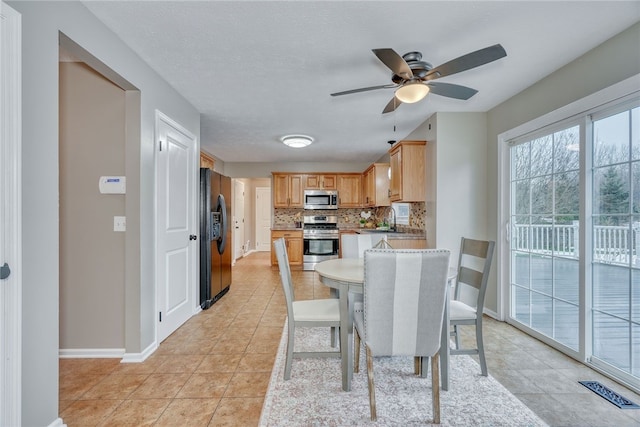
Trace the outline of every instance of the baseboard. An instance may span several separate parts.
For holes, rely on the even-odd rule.
[[[47,426],[48,427],[67,427],[66,425],[61,418],[57,418],[56,420]]]
[[[500,321],[502,320],[497,313],[491,310],[489,310],[486,308],[484,308],[483,311],[484,314],[488,315],[488,316]]]
[[[139,363],[143,362],[152,354],[153,354],[158,347],[157,341],[155,341],[151,344],[144,350],[140,353],[125,353],[122,358],[121,363]]]
[[[122,358],[125,353],[125,349],[121,349],[115,348],[117,349],[59,349],[59,358],[63,359],[80,358]]]

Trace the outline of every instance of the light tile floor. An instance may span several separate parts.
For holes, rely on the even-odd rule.
[[[162,343],[156,352],[141,364],[121,364],[119,359],[60,359],[59,413],[66,426],[248,426],[257,425],[285,318],[284,300],[277,270],[270,269],[270,253],[254,253],[237,262],[233,269],[233,282],[229,292],[209,309],[194,316]],[[620,410],[577,383],[578,380],[598,380],[640,405],[640,396],[565,356],[507,324],[487,318],[484,332],[489,372],[551,426],[640,426],[640,410]],[[314,272],[293,271],[297,299],[323,298],[328,296],[328,289],[320,283]],[[474,330],[470,327],[463,331],[463,342],[472,339]]]

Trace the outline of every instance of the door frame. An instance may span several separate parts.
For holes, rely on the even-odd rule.
[[[5,258],[0,260],[0,264],[8,263],[11,269],[11,275],[0,283],[0,287],[3,317],[0,321],[0,334],[2,341],[0,356],[3,362],[0,366],[0,425],[21,425],[22,366],[21,362],[22,334],[22,232],[21,209],[22,200],[21,173],[21,114],[22,110],[21,99],[21,15],[2,1],[0,8],[1,55],[0,64],[0,79],[8,84],[2,87],[1,111],[2,135],[3,144],[0,148],[0,191],[4,196],[0,202],[0,207],[3,211],[2,218],[2,235],[5,241],[1,252]]]
[[[239,179],[232,179],[233,197],[232,205],[233,213],[233,223],[232,227],[233,243],[233,251],[232,262],[234,263],[239,259],[245,256],[249,249],[244,246],[246,239],[246,225],[245,200],[246,194],[245,183]],[[241,207],[242,217],[240,218],[238,214],[239,210],[240,210],[237,202],[238,196],[238,187],[242,187],[242,209]],[[240,221],[237,226],[238,221]]]

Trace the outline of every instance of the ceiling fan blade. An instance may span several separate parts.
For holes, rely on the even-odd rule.
[[[486,48],[481,49],[459,57],[432,69],[425,75],[424,80],[431,80],[450,75],[464,71],[489,63],[506,56],[506,52],[500,44],[497,44]]]
[[[393,88],[397,86],[398,85],[390,84],[385,84],[387,85],[382,85],[362,88],[349,90],[330,94],[332,96],[338,96],[356,93],[374,90],[389,88]]]
[[[395,109],[403,102],[398,99],[398,98],[394,96],[385,107],[382,113],[383,114],[384,114],[395,111]]]
[[[463,100],[467,100],[477,93],[478,91],[474,89],[468,87],[455,84],[436,82],[430,82],[426,85],[428,85],[431,93],[442,96]]]
[[[387,48],[381,49],[372,49],[373,53],[395,74],[406,79],[409,79],[413,77],[413,74],[411,69],[404,59],[397,53],[393,49]]]

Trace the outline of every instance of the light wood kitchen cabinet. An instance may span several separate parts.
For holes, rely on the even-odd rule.
[[[427,243],[426,239],[388,239],[388,243],[390,244],[392,248],[397,249],[427,249]]]
[[[336,190],[336,174],[306,174],[305,177],[305,189],[321,189]]]
[[[280,238],[284,238],[287,250],[287,254],[289,259],[289,263],[292,268],[297,267],[302,268],[303,262],[303,234],[302,230],[293,230],[289,231],[281,230],[272,230],[271,235],[271,265],[277,267],[278,263],[273,244],[274,241]]]
[[[274,208],[303,208],[303,181],[304,175],[300,174],[273,173],[273,204]]]
[[[358,173],[356,174],[337,174],[337,186],[339,202],[339,208],[350,208],[354,207],[357,208],[362,206],[362,175]]]
[[[200,153],[200,167],[203,168],[208,168],[212,170],[214,169],[214,165],[215,161],[213,157],[206,153],[202,151]]]
[[[391,177],[390,182],[390,201],[419,202],[424,202],[426,199],[426,149],[426,141],[400,141],[389,150],[390,158]]]
[[[390,206],[389,191],[390,186],[389,169],[390,165],[386,163],[374,163],[363,173],[363,204],[365,207]]]

